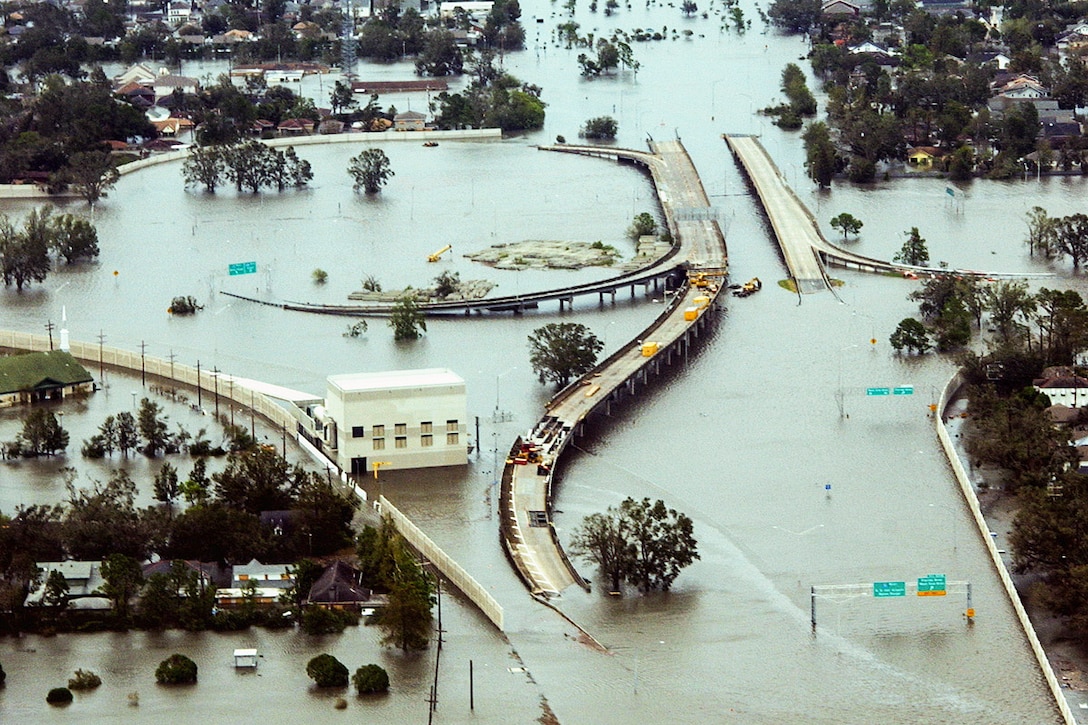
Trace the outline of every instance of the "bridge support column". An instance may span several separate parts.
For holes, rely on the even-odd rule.
[[[614,289],[613,288],[610,292],[611,298],[611,302],[614,306],[615,302],[616,294],[616,290]]]

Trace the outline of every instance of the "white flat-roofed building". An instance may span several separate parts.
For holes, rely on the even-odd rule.
[[[458,8],[470,15],[475,15],[486,16],[491,12],[494,2],[489,0],[485,1],[477,0],[465,0],[463,1],[443,2],[439,4],[439,15],[443,18],[450,18],[455,16]]]
[[[373,471],[375,462],[392,469],[419,468],[467,464],[467,406],[465,381],[450,369],[428,369],[334,375],[327,378],[325,442],[341,469],[357,475]]]

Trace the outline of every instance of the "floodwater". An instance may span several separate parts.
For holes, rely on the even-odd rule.
[[[382,473],[381,490],[491,590],[507,610],[507,641],[456,597],[446,597],[438,722],[532,722],[544,697],[561,722],[1047,723],[1058,717],[939,449],[927,408],[954,369],[948,359],[896,357],[886,342],[898,321],[916,311],[907,297],[917,283],[838,270],[840,293],[796,297],[772,283],[786,276],[778,252],[719,135],[762,132],[765,145],[821,223],[844,210],[864,220],[863,235],[847,244],[863,253],[890,258],[910,226],[919,226],[934,259],[955,267],[1054,274],[1032,284],[1087,288],[1066,270],[1027,257],[1023,213],[1037,203],[1056,215],[1082,209],[1085,182],[1078,178],[967,185],[950,198],[941,180],[911,179],[818,192],[804,180],[800,136],[779,131],[750,112],[776,101],[781,67],[806,51],[799,39],[719,30],[717,17],[684,19],[677,7],[621,7],[612,18],[578,9],[582,33],[642,27],[692,29],[693,37],[634,45],[641,71],[588,81],[578,76],[577,53],[548,43],[558,5],[523,3],[529,50],[504,57],[513,74],[543,87],[549,116],[544,131],[501,142],[388,145],[395,176],[377,199],[354,196],[344,169],[358,146],[299,147],[316,171],[311,190],[253,197],[183,191],[178,165],[163,165],[125,177],[95,213],[103,248],[99,265],[56,273],[29,293],[0,292],[0,325],[38,333],[66,307],[72,336],[147,352],[320,394],[327,374],[447,365],[468,380],[469,414],[480,418],[479,446],[466,469]],[[719,323],[688,361],[589,429],[563,467],[556,504],[559,535],[565,540],[583,517],[632,496],[658,498],[693,517],[702,559],[682,574],[669,594],[618,598],[568,589],[557,604],[611,651],[605,655],[580,643],[575,627],[529,599],[498,548],[493,492],[499,451],[534,424],[552,390],[536,382],[527,363],[526,335],[560,315],[552,307],[518,317],[474,316],[430,320],[423,340],[398,346],[381,319],[357,340],[343,337],[348,320],[279,311],[216,294],[221,290],[279,299],[341,302],[371,273],[388,289],[425,284],[441,270],[497,281],[499,293],[535,289],[605,276],[609,270],[504,272],[475,265],[460,255],[496,243],[536,239],[599,240],[633,252],[623,233],[634,213],[655,208],[648,179],[632,167],[536,151],[531,145],[575,136],[584,119],[605,114],[618,118],[620,144],[641,148],[645,134],[682,137],[722,218],[734,280],[758,276],[766,282],[760,295],[728,302]],[[413,659],[380,649],[373,631],[363,628],[320,641],[289,633],[88,635],[0,640],[9,685],[0,694],[0,714],[15,721],[141,719],[245,721],[255,711],[282,723],[333,711],[328,697],[311,692],[303,672],[307,658],[328,650],[353,668],[374,660],[390,667],[395,692],[379,702],[349,700],[349,709],[402,721],[423,720],[435,649]],[[810,586],[908,580],[931,572],[972,583],[977,618],[969,625],[962,597],[817,601],[817,633],[809,626]],[[614,306],[582,298],[564,318],[586,323],[613,349],[636,335],[657,313],[655,301],[620,294]],[[201,666],[201,684],[184,691],[156,689],[150,675],[168,650],[190,652]],[[99,670],[107,684],[62,712],[47,709],[43,695],[77,667]],[[0,467],[2,506],[40,499],[42,482],[19,467]],[[256,677],[238,675],[228,666],[231,649],[253,644],[265,655]],[[177,294],[193,294],[207,307],[191,319],[169,318],[164,309]],[[915,395],[866,399],[865,387],[913,384]],[[138,382],[111,375],[109,395],[124,407]],[[257,260],[258,275],[228,278],[227,263]],[[468,706],[468,659],[475,660],[475,713]],[[454,248],[439,265],[426,263],[426,256],[449,242]],[[407,77],[410,65],[377,68],[383,78]],[[315,267],[329,271],[329,283],[319,289],[310,278]],[[124,694],[140,691],[140,708],[130,710]],[[8,214],[26,210],[25,202],[3,202]]]

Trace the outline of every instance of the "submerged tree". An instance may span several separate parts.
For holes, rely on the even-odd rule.
[[[405,295],[397,299],[388,323],[394,330],[394,341],[416,340],[421,336],[421,331],[426,331],[426,321],[414,297],[410,295]]]
[[[578,323],[550,323],[537,329],[529,336],[530,356],[530,363],[540,382],[552,381],[563,387],[574,377],[584,374],[593,368],[597,360],[597,354],[603,349],[603,344],[585,325]]]
[[[348,174],[353,178],[353,188],[357,193],[361,188],[368,194],[377,194],[381,189],[395,173],[391,168],[387,155],[380,149],[367,149],[351,159]]]
[[[913,227],[906,233],[907,238],[899,252],[894,256],[893,261],[895,262],[913,266],[926,266],[929,262],[930,258],[925,239],[921,237],[917,227]]]

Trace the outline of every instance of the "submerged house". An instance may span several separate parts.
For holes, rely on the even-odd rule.
[[[58,350],[45,352],[31,353],[0,357],[0,408],[49,400],[60,400],[69,395],[91,393],[95,386],[91,375],[69,352]]]

